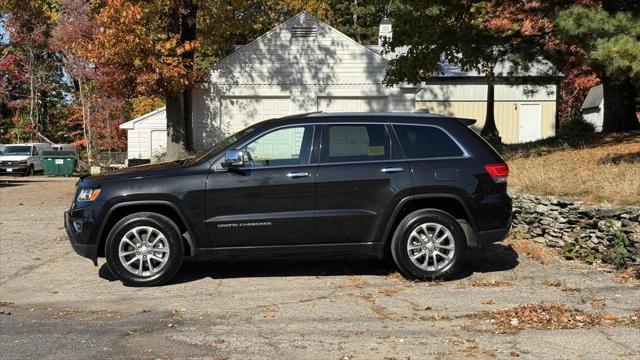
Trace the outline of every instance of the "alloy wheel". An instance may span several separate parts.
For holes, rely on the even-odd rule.
[[[455,244],[453,236],[450,230],[441,224],[435,223],[425,223],[418,226],[410,233],[407,245],[407,250],[410,260],[418,267],[424,270],[431,271],[438,271],[446,267],[453,261],[455,250]]]
[[[119,259],[126,270],[135,275],[142,277],[150,277],[156,274],[165,267],[169,259],[170,253],[168,240],[159,230],[149,226],[138,226],[128,231],[121,239],[118,248]]]

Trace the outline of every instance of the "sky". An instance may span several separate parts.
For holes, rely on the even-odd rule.
[[[8,41],[8,37],[6,36],[5,25],[7,19],[7,15],[3,15],[0,19],[0,43],[2,44],[6,44]]]

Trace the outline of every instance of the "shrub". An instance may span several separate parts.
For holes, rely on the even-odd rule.
[[[558,136],[564,140],[571,143],[577,141],[582,140],[595,132],[594,126],[586,121],[581,117],[573,117],[563,124],[559,130]]]
[[[618,232],[615,238],[611,244],[611,248],[607,252],[605,258],[606,261],[620,268],[624,268],[626,266],[627,258],[629,254],[626,248],[629,246],[629,240],[624,233]]]

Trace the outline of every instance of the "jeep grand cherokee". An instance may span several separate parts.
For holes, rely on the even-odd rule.
[[[503,240],[509,231],[511,220],[511,200],[507,194],[508,167],[500,156],[469,127],[474,121],[419,113],[312,113],[270,120],[256,124],[220,142],[198,157],[187,160],[134,167],[80,179],[70,210],[65,213],[65,226],[75,252],[96,262],[104,256],[112,273],[125,284],[146,286],[165,283],[176,275],[184,259],[205,259],[230,255],[343,254],[391,255],[401,272],[408,278],[423,280],[441,278],[455,273],[463,263],[465,249]]]

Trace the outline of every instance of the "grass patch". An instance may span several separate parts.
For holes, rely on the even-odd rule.
[[[588,202],[608,202],[619,205],[640,205],[640,131],[625,134],[595,135],[585,137],[582,141],[567,142],[556,138],[528,144],[511,145],[505,146],[504,155],[507,159],[511,170],[509,180],[510,185],[532,194],[575,197]]]

